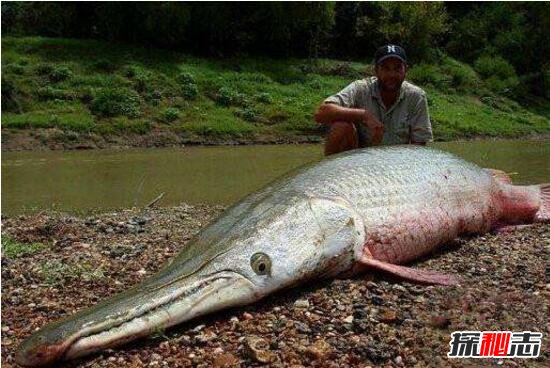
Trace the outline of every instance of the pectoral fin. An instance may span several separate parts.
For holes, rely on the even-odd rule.
[[[424,283],[444,285],[446,286],[459,284],[459,279],[452,275],[448,275],[426,270],[416,269],[384,262],[364,256],[357,260],[362,264],[368,267],[386,272],[409,281]]]

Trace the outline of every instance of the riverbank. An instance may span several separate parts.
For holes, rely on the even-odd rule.
[[[314,122],[313,113],[323,99],[343,88],[352,81],[372,75],[372,66],[368,63],[320,59],[316,60],[248,58],[232,59],[204,59],[179,53],[96,41],[31,37],[4,37],[2,41],[2,150],[66,149],[168,146],[187,144],[205,144],[289,143],[318,142],[323,138],[323,128]],[[494,78],[486,81],[470,66],[443,55],[439,64],[429,65],[423,64],[413,65],[408,74],[409,79],[426,90],[436,141],[447,141],[480,137],[503,138],[527,137],[550,134],[550,103],[535,96],[524,96],[520,99],[509,91],[495,89]]]
[[[117,349],[100,353],[83,360],[67,363],[66,367],[122,367],[151,366],[191,367],[264,366],[266,361],[272,366],[363,367],[367,366],[418,367],[433,366],[478,367],[479,359],[446,359],[451,332],[461,330],[539,331],[543,333],[542,351],[538,359],[508,359],[487,361],[505,367],[541,367],[550,357],[547,317],[550,288],[544,272],[550,260],[550,225],[539,225],[515,233],[482,236],[458,240],[439,253],[416,263],[414,267],[455,274],[461,277],[462,285],[453,287],[419,286],[373,273],[347,280],[331,280],[307,285],[271,296],[253,305],[226,311],[193,321]],[[80,217],[51,212],[2,219],[2,366],[13,366],[14,351],[20,342],[37,328],[125,289],[154,273],[204,226],[225,209],[220,206],[191,206],[184,204],[168,208],[131,209]]]
[[[281,135],[265,134],[252,137],[206,137],[198,135],[192,135],[182,136],[169,131],[154,131],[143,134],[129,134],[104,136],[93,133],[80,133],[53,128],[45,129],[22,130],[6,129],[2,131],[2,152],[25,151],[45,151],[107,149],[154,148],[161,148],[191,146],[225,146],[248,145],[281,144],[321,144],[325,138],[321,135]],[[503,140],[512,139],[509,137],[479,136],[465,137],[454,141],[497,140]],[[541,134],[537,133],[533,133],[514,138],[526,140],[550,140],[550,133]]]

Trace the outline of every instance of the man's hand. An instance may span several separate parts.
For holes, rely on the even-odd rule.
[[[362,119],[362,123],[370,129],[372,138],[372,144],[377,145],[381,144],[383,136],[384,130],[384,125],[375,118],[374,115],[367,110],[364,110],[363,118]]]
[[[371,132],[373,146],[381,144],[384,130],[383,124],[378,121],[370,111],[362,109],[341,107],[341,106],[331,103],[323,103],[318,109],[314,116],[316,121],[319,123],[326,123],[330,124],[336,121],[341,121],[356,122],[361,121]]]

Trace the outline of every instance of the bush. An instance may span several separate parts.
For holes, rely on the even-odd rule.
[[[11,80],[7,79],[2,75],[1,84],[1,91],[2,111],[14,111],[18,109],[19,105],[16,98],[17,94],[17,89],[15,85]]]
[[[475,92],[478,87],[479,87],[480,81],[478,76],[471,66],[464,63],[458,61],[449,57],[444,57],[442,67],[443,72],[449,76],[450,80],[451,86],[458,90],[465,91]]]
[[[59,82],[70,78],[73,74],[71,70],[68,66],[60,65],[62,66],[55,66],[47,63],[43,63],[38,65],[35,69],[36,74],[42,76],[46,76],[50,81],[55,82]]]
[[[475,70],[485,79],[486,86],[492,91],[501,94],[508,94],[519,85],[519,80],[512,65],[499,56],[493,56],[485,55],[480,57],[475,61],[474,66]]]
[[[23,75],[24,74],[26,69],[24,65],[13,63],[11,64],[6,65],[5,70],[5,72],[10,72],[14,74],[21,75]]]
[[[482,77],[486,79],[490,77],[495,77],[500,79],[504,79],[512,77],[517,77],[514,69],[512,65],[500,56],[483,55],[476,60],[474,64],[474,68]]]
[[[77,98],[75,93],[68,92],[64,90],[54,88],[50,86],[45,86],[37,89],[36,93],[37,97],[41,100],[72,100]]]
[[[189,84],[196,84],[196,81],[194,75],[190,73],[186,72],[181,72],[176,78],[177,82],[182,85]]]
[[[244,107],[244,108],[239,109],[236,111],[236,115],[247,121],[254,122],[258,120],[259,118],[259,113],[255,110],[252,108],[248,107]]]
[[[336,22],[338,27],[344,27],[344,23],[348,23],[346,30],[336,37],[349,49],[342,51],[371,57],[380,45],[386,43],[395,43],[404,46],[411,61],[433,61],[433,47],[437,45],[448,29],[448,16],[444,4],[435,2],[421,2],[417,3],[401,2],[367,2],[359,4],[357,9],[351,11],[350,15],[342,17],[340,22]],[[356,42],[350,44],[350,38]],[[350,23],[350,16],[355,19]],[[353,46],[354,52],[350,50]]]
[[[179,118],[180,112],[180,110],[179,109],[170,107],[171,108],[167,108],[163,113],[163,119],[167,122],[172,122]]]
[[[127,88],[123,88],[113,89],[109,88],[107,89],[101,89],[94,92],[93,101],[91,107],[91,111],[95,114],[104,117],[124,116],[131,117],[139,116],[140,111],[139,107],[140,103],[139,96],[135,91]]]
[[[198,86],[194,83],[187,83],[181,86],[181,92],[183,97],[188,100],[192,100],[196,99],[199,93]]]
[[[58,82],[63,81],[68,79],[72,76],[72,72],[70,68],[66,66],[56,66],[49,74],[49,79],[53,82]]]
[[[46,63],[40,63],[42,64],[38,64],[35,69],[36,74],[42,76],[47,76],[53,71],[54,67],[53,65]]]
[[[222,106],[244,106],[246,103],[246,98],[244,94],[235,91],[229,88],[225,87],[220,87],[215,97],[216,103]]]
[[[272,96],[268,93],[264,92],[265,93],[260,93],[255,96],[256,100],[256,101],[267,104],[271,104],[273,101],[273,100]]]
[[[144,92],[148,86],[148,85],[150,81],[150,75],[147,73],[143,72],[139,72],[134,76],[135,88],[138,92]]]
[[[439,88],[444,88],[448,87],[451,83],[451,77],[442,73],[442,71],[435,65],[420,63],[411,68],[408,74],[409,79],[414,82],[422,86],[431,86]]]
[[[138,66],[132,65],[128,65],[130,66],[125,67],[123,73],[124,76],[128,78],[134,78],[135,76],[143,71],[143,69]]]

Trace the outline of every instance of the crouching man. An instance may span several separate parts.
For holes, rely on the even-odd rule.
[[[327,98],[317,111],[314,119],[319,123],[329,124],[330,128],[325,146],[325,155],[329,155],[352,149],[378,145],[409,144],[425,144],[433,139],[432,130],[428,110],[426,95],[422,89],[404,80],[408,69],[405,50],[401,47],[396,45],[386,45],[379,48],[375,53],[374,64],[375,77],[355,81],[338,93]]]

